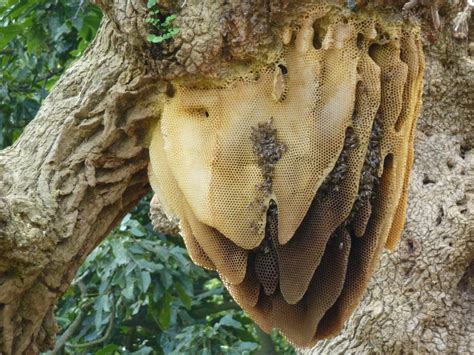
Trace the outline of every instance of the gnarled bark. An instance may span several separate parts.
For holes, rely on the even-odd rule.
[[[27,128],[16,144],[0,153],[0,296],[0,352],[5,354],[31,352],[47,349],[53,345],[56,331],[53,310],[58,299],[67,288],[77,269],[88,255],[117,223],[149,190],[146,167],[148,162],[147,150],[142,143],[147,127],[157,114],[156,96],[159,92],[156,80],[147,74],[142,63],[130,54],[130,48],[110,21],[105,20],[91,49],[66,72],[44,103],[36,118]]]
[[[472,84],[474,80],[474,63],[468,52],[468,42],[453,40],[449,29],[433,43],[425,43],[426,67],[423,111],[418,124],[418,130],[415,142],[415,159],[412,175],[406,226],[399,246],[395,252],[385,252],[363,300],[339,336],[319,343],[313,350],[302,352],[309,354],[365,354],[370,353],[393,354],[407,353],[428,354],[470,354],[474,346],[474,306],[474,221],[473,217],[474,193],[474,154],[473,148],[474,117]],[[444,18],[448,25],[453,17]]]
[[[225,22],[245,25],[254,15],[246,11],[262,6],[193,1],[189,1],[181,17],[182,36],[172,48],[160,48],[164,54],[157,56],[146,40],[148,29],[144,21],[147,15],[145,1],[118,1],[96,0],[106,15],[95,40],[84,56],[70,67],[44,102],[36,117],[26,129],[15,145],[0,152],[0,354],[36,353],[52,348],[57,329],[53,313],[55,305],[72,280],[77,269],[88,255],[120,220],[149,190],[147,173],[148,155],[145,142],[148,129],[159,116],[162,94],[167,89],[160,77],[174,77],[196,73],[199,54],[212,49],[206,59],[207,74],[226,60],[209,65],[225,52],[232,52],[231,47],[226,41],[233,39],[237,48],[245,42],[269,45],[269,40],[259,41],[249,35],[254,29],[249,26],[238,34],[231,32],[227,35],[219,28],[229,29]],[[257,54],[250,45],[248,50],[241,50],[239,61],[248,59],[246,53]],[[260,31],[264,36],[271,35],[267,25]],[[236,35],[246,35],[237,42]],[[218,29],[217,33],[210,35],[213,29]],[[220,17],[225,17],[225,21],[218,22]],[[207,16],[213,11],[216,17]]]

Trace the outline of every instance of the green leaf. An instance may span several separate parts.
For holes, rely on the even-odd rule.
[[[238,329],[242,329],[242,324],[233,319],[231,315],[225,315],[224,318],[223,316],[219,322],[220,325],[232,327]]]
[[[162,287],[159,283],[155,283],[154,285],[153,292],[153,300],[154,302],[158,302],[163,296],[164,295],[164,291]]]
[[[141,274],[142,287],[141,287],[143,292],[145,293],[148,289],[148,286],[149,288],[151,282],[151,278],[150,273],[146,271],[142,271]]]
[[[111,244],[112,246],[113,253],[115,257],[115,260],[118,265],[123,265],[127,263],[128,263],[129,259],[127,255],[127,252],[119,240],[113,240]]]
[[[180,29],[178,28],[174,28],[170,29],[168,33],[169,33],[170,36],[174,36],[178,34],[180,31]]]
[[[130,353],[130,355],[145,355],[153,353],[153,348],[146,346],[145,346],[134,352]]]
[[[171,274],[169,272],[165,271],[160,273],[160,279],[163,285],[166,289],[170,288],[170,287],[173,283],[173,279]]]
[[[189,266],[190,262],[189,257],[188,259],[187,254],[183,253],[183,249],[181,248],[176,247],[176,248],[171,249],[170,254],[175,257],[176,260],[179,264],[179,266],[184,268],[185,267]]]
[[[18,18],[19,16],[23,15],[28,11],[30,7],[34,6],[35,2],[34,0],[22,0],[18,1],[13,1],[17,3],[17,4],[11,8],[10,9],[6,14],[9,18],[14,19]]]
[[[147,17],[145,20],[145,22],[150,24],[155,25],[159,24],[160,21],[158,19],[150,17]]]
[[[127,282],[127,286],[126,288],[122,290],[122,294],[126,299],[131,300],[133,299],[134,295],[134,286],[132,281],[131,283],[128,279]]]
[[[98,290],[100,294],[104,294],[109,285],[109,279],[102,279],[102,281],[101,282]]]
[[[175,288],[179,296],[186,308],[187,309],[189,310],[190,309],[192,304],[192,300],[191,298],[186,292],[182,286],[178,283],[176,283],[175,286]]]
[[[114,274],[111,283],[111,285],[118,286],[121,288],[125,288],[126,284],[126,278],[122,269],[120,271]]]
[[[239,342],[237,346],[233,349],[239,353],[248,352],[256,350],[258,348],[258,344],[257,344],[253,342]]]
[[[140,267],[142,269],[149,270],[147,271],[154,272],[162,270],[163,270],[164,266],[162,264],[150,262],[144,259],[139,259],[135,261]]]
[[[129,252],[133,253],[134,254],[143,254],[144,252],[144,250],[140,245],[134,244],[128,248]]]
[[[137,237],[142,237],[146,235],[146,233],[145,233],[138,227],[133,227],[129,229],[132,234],[133,235]]]
[[[159,323],[161,327],[163,330],[167,330],[169,327],[171,319],[171,306],[172,298],[170,294],[166,294],[162,302],[161,307],[158,318],[159,319]]]
[[[147,37],[147,41],[151,42],[152,43],[160,43],[167,39],[162,36],[158,36],[153,34],[148,34]]]
[[[102,295],[96,299],[96,301],[94,304],[94,308],[96,312],[95,315],[95,326],[98,331],[101,327],[104,321],[103,317],[103,313],[105,310],[106,312],[109,307],[108,302],[109,304],[109,299],[107,295]]]
[[[118,354],[119,352],[119,346],[115,344],[109,344],[107,345],[101,349],[94,352],[95,355],[111,355]]]
[[[171,15],[167,16],[165,20],[162,25],[164,27],[170,27],[171,23],[176,19],[176,14]]]
[[[130,213],[128,214],[123,218],[121,223],[120,225],[120,229],[121,231],[125,231],[127,229],[127,225],[128,223],[131,218],[131,214]]]
[[[0,27],[0,49],[2,49],[12,40],[20,34],[23,30],[22,26],[11,24],[11,25],[4,27]]]
[[[149,8],[149,9],[155,6],[157,2],[156,0],[148,0],[147,4],[147,8]]]
[[[166,293],[159,303],[150,303],[147,309],[147,313],[156,323],[162,330],[166,330],[169,328],[171,321],[171,311],[172,295]]]

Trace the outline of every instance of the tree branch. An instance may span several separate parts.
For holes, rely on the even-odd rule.
[[[66,345],[67,347],[78,348],[85,348],[90,347],[101,344],[109,339],[112,333],[113,326],[115,318],[115,298],[113,293],[111,294],[112,298],[112,307],[111,309],[109,322],[105,333],[101,338],[89,342],[76,344],[67,343]],[[117,302],[120,303],[122,298],[122,295]]]
[[[94,302],[90,301],[82,305],[77,316],[67,329],[57,340],[55,346],[53,350],[46,353],[46,355],[55,355],[59,353],[63,348],[68,340],[74,335],[82,323],[87,313],[86,309]],[[80,290],[82,299],[86,297],[86,288],[85,284],[81,281],[76,283]]]
[[[44,103],[38,114],[14,145],[0,152],[0,272],[2,283],[0,290],[0,351],[6,354],[45,351],[54,341],[55,326],[44,318],[44,313],[53,306],[72,280],[77,269],[86,257],[122,218],[149,190],[147,173],[148,153],[143,141],[148,128],[159,115],[160,95],[160,81],[155,77],[148,75],[142,63],[127,50],[128,44],[115,34],[110,22],[105,19],[92,47],[66,71]],[[34,324],[41,328],[41,319],[45,319],[44,336],[37,345],[36,328],[25,325]]]

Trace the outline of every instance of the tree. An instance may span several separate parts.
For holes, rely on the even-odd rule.
[[[85,351],[92,352],[127,352],[154,353],[187,352],[212,353],[229,349],[239,352],[256,348],[264,333],[257,333],[252,321],[233,302],[215,273],[206,272],[190,262],[181,238],[166,236],[162,233],[177,235],[177,226],[166,229],[161,219],[160,234],[153,231],[148,215],[149,197],[145,197],[122,221],[87,259],[77,273],[74,281],[61,299],[54,313],[58,323],[58,338],[52,353]],[[0,7],[0,21],[3,25],[0,56],[3,100],[0,106],[0,148],[11,145],[20,134],[25,125],[34,117],[42,101],[68,65],[79,57],[96,32],[100,23],[101,11],[89,2],[64,1],[40,1],[18,2]],[[290,346],[274,334],[276,341],[272,348]]]
[[[217,77],[231,71],[234,65],[270,60],[276,39],[274,30],[303,11],[305,1],[290,5],[284,1],[268,4],[248,2],[224,4],[213,2],[185,2],[181,4],[160,3],[163,14],[180,13],[174,25],[181,30],[172,44],[162,42],[175,33],[172,27],[165,25],[167,16],[161,17],[150,38],[147,7],[140,1],[97,1],[105,15],[97,36],[81,58],[72,64],[43,103],[37,115],[13,146],[0,152],[0,269],[2,284],[0,292],[0,343],[5,353],[39,352],[52,347],[56,330],[53,314],[54,307],[87,256],[138,201],[150,191],[147,174],[148,157],[146,143],[148,133],[170,88],[168,81],[177,79],[193,81]],[[404,240],[406,253],[385,256],[379,269],[380,281],[373,288],[341,337],[324,343],[319,347],[334,350],[368,347],[367,334],[360,332],[362,314],[371,311],[374,328],[363,328],[378,336],[376,346],[385,351],[401,350],[404,338],[397,338],[376,322],[386,317],[385,304],[402,305],[405,296],[419,291],[417,303],[431,332],[424,331],[407,346],[421,351],[468,350],[468,329],[473,325],[464,309],[472,296],[472,268],[467,268],[472,259],[472,240],[468,230],[472,188],[467,180],[472,172],[472,130],[469,83],[472,79],[473,64],[466,58],[467,40],[452,41],[449,26],[440,34],[433,30],[430,21],[423,20],[425,37],[435,43],[427,43],[428,73],[424,113],[421,122],[407,231],[414,234]],[[402,267],[415,284],[401,292],[394,289],[380,306],[378,292],[385,285],[406,285],[406,279],[386,276]],[[440,324],[434,310],[424,311],[438,299],[423,302],[437,290],[447,302],[443,307],[446,322]],[[446,14],[444,20],[448,25],[461,9],[460,5],[450,7],[440,2],[439,7]],[[409,329],[399,311],[391,322],[402,329]],[[380,9],[399,12],[401,4],[395,3],[391,6],[379,4]],[[440,191],[453,191],[443,203]],[[419,9],[420,17],[426,20],[428,9]],[[350,332],[350,326],[360,329],[355,335]],[[431,214],[424,210],[428,201]]]
[[[18,138],[24,127],[36,114],[42,101],[63,72],[70,62],[79,57],[95,35],[102,16],[101,12],[98,8],[87,2],[74,1],[68,3],[60,2],[38,1],[14,2],[10,1],[0,5],[2,29],[0,31],[0,53],[2,66],[1,79],[2,102],[0,108],[0,149],[10,145]]]

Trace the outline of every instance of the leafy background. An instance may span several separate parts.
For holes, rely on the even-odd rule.
[[[148,215],[149,195],[137,206],[88,258],[58,305],[56,314],[60,328],[57,343],[65,345],[57,349],[57,353],[134,354],[295,354],[294,350],[282,337],[275,333],[269,336],[260,331],[232,300],[215,273],[206,271],[192,264],[183,245],[182,239],[159,234],[153,231]],[[85,0],[0,0],[0,150],[15,142],[25,125],[34,117],[42,102],[68,65],[81,55],[96,33],[101,19],[101,11]],[[169,15],[161,22],[151,19],[152,35],[166,37],[156,42],[168,39],[179,30],[171,26],[174,15]],[[158,14],[154,1],[148,2],[149,7]]]

